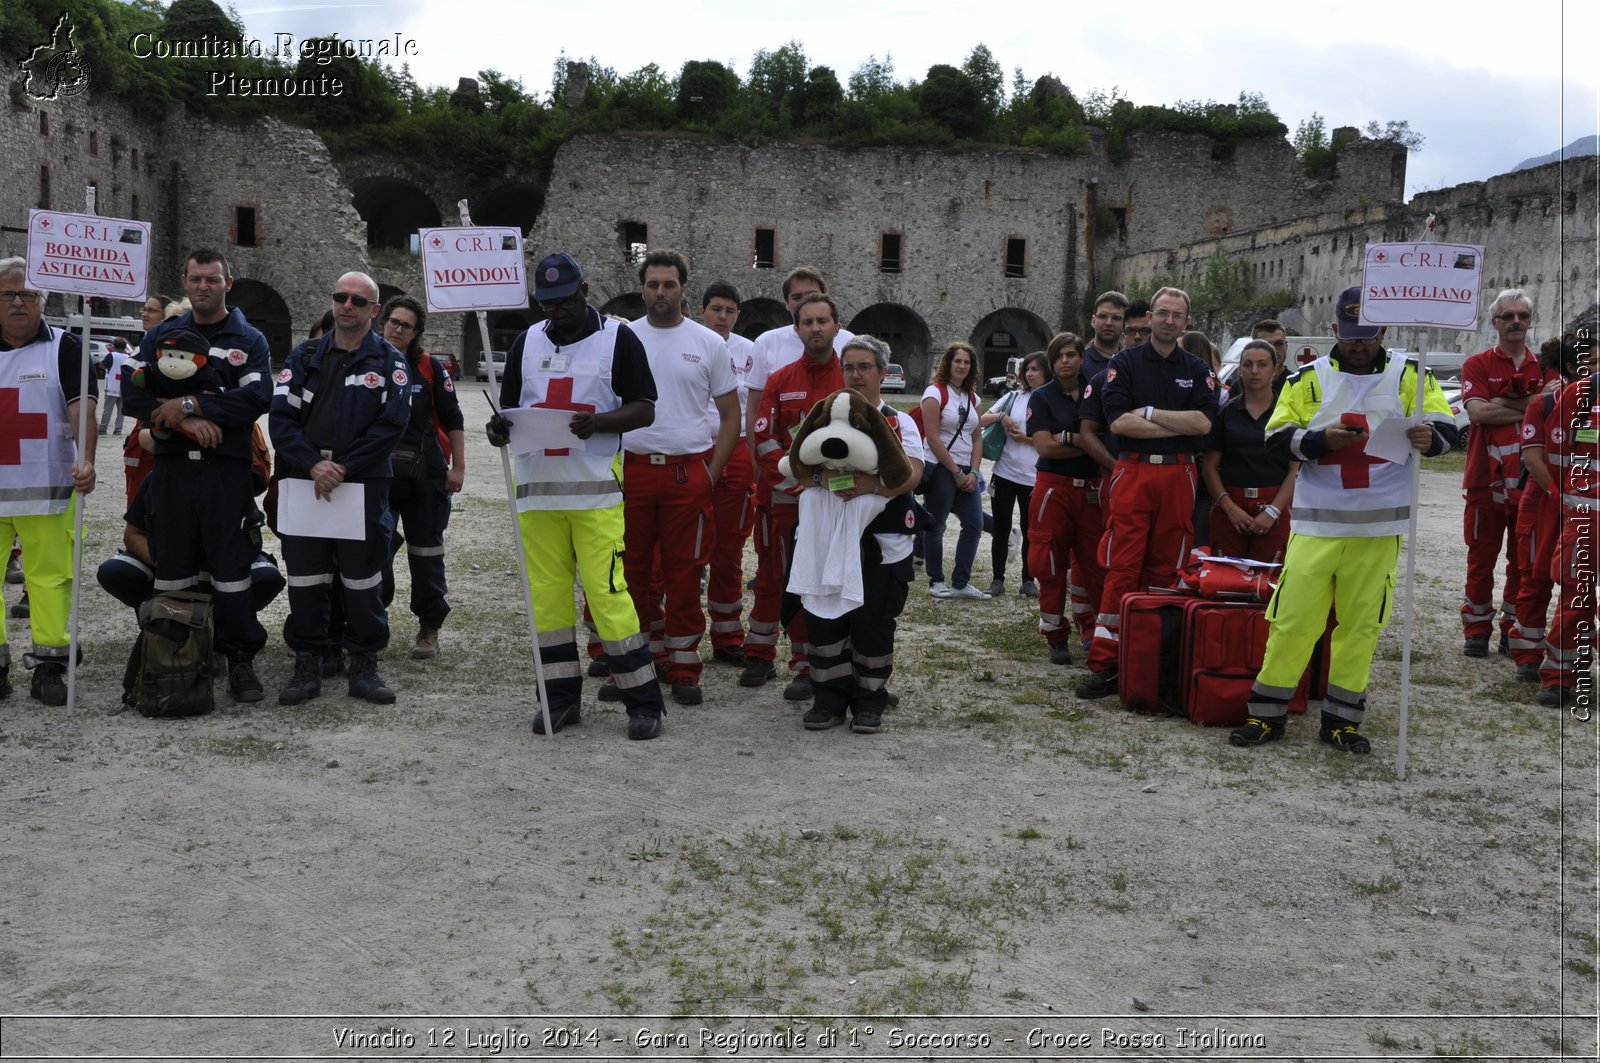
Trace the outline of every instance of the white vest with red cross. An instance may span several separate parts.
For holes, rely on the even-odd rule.
[[[525,335],[521,364],[522,384],[519,403],[522,407],[549,408],[580,412],[607,413],[620,407],[621,402],[612,385],[612,363],[619,324],[602,318],[602,329],[572,344],[554,344],[542,328],[530,329]],[[518,510],[584,510],[613,507],[623,501],[620,479],[620,448],[601,454],[585,452],[585,442],[573,437],[573,447],[514,455]]]
[[[29,516],[59,514],[67,510],[72,494],[71,468],[75,460],[75,443],[57,368],[62,331],[46,326],[47,337],[8,352],[0,352],[0,516]]]
[[[1339,371],[1326,355],[1312,365],[1321,393],[1320,405],[1306,427],[1313,431],[1337,425],[1346,414],[1362,416],[1369,434],[1361,440],[1313,461],[1302,462],[1295,484],[1291,526],[1294,533],[1324,537],[1379,537],[1406,533],[1413,496],[1409,464],[1393,463],[1366,454],[1370,432],[1385,420],[1407,417],[1401,383],[1408,365],[1403,357],[1391,354],[1383,373],[1351,374]]]

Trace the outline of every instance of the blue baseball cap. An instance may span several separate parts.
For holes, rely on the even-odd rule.
[[[556,302],[567,298],[578,292],[583,280],[583,272],[575,259],[567,253],[557,252],[548,255],[541,259],[534,273],[534,297],[537,302]]]
[[[1361,290],[1360,286],[1353,286],[1346,289],[1339,297],[1336,303],[1336,322],[1338,326],[1338,338],[1356,341],[1373,339],[1382,331],[1381,327],[1360,324]]]

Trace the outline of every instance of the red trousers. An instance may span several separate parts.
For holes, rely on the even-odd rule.
[[[1074,561],[1072,587],[1087,600],[1098,602],[1105,576],[1096,553],[1103,531],[1103,509],[1098,496],[1101,480],[1076,478],[1040,471],[1030,499],[1028,565],[1029,574],[1039,582],[1039,631],[1051,646],[1069,642],[1074,628],[1063,616],[1069,592],[1069,556]],[[1079,637],[1086,637],[1092,632],[1092,614],[1084,613]]]
[[[1467,574],[1461,611],[1465,637],[1488,636],[1492,633],[1495,611],[1494,594],[1495,572],[1503,550],[1508,560],[1499,628],[1508,641],[1516,619],[1515,610],[1520,588],[1519,570],[1515,561],[1514,537],[1516,522],[1516,507],[1499,488],[1465,488],[1464,537],[1467,548]]]
[[[1235,529],[1219,498],[1210,513],[1209,547],[1213,555],[1235,557],[1266,562],[1282,563],[1290,532],[1290,512],[1284,509],[1271,530],[1263,535],[1245,535]],[[1226,494],[1252,518],[1260,514],[1278,493],[1278,487],[1249,488],[1226,486]]]
[[[706,592],[707,608],[711,618],[711,635],[713,646],[720,649],[742,648],[745,640],[741,619],[744,589],[744,546],[754,527],[753,478],[752,463],[745,439],[741,437],[720,478],[714,483],[712,496],[715,527],[715,537]]]
[[[712,484],[703,454],[671,456],[660,462],[630,452],[624,454],[625,526],[624,571],[642,631],[650,633],[655,660],[665,661],[669,683],[698,682],[703,666],[698,648],[707,624],[700,593],[700,571],[710,558],[715,531],[712,516]],[[656,649],[655,631],[663,631],[663,645]]]
[[[1541,670],[1541,685],[1546,688],[1555,686],[1592,691],[1588,676],[1594,659],[1596,602],[1595,593],[1597,551],[1600,547],[1600,514],[1565,509],[1550,569],[1551,577],[1562,589],[1556,600]]]
[[[1538,664],[1544,657],[1543,643],[1547,634],[1545,625],[1554,587],[1551,570],[1561,523],[1561,506],[1558,496],[1526,489],[1522,495],[1518,508],[1516,531],[1517,550],[1514,558],[1519,568],[1520,593],[1515,605],[1517,621],[1509,637],[1511,655],[1517,664]]]
[[[1088,665],[1096,673],[1118,668],[1120,612],[1122,597],[1151,588],[1174,588],[1178,567],[1186,560],[1190,544],[1197,473],[1193,460],[1185,456],[1175,463],[1151,464],[1128,457],[1119,458],[1109,480],[1114,499],[1097,555],[1106,572]]]
[[[775,661],[777,636],[781,620],[783,601],[798,521],[798,505],[791,502],[775,502],[757,511],[755,537],[758,566],[754,599],[750,612],[749,630],[745,640],[745,652],[749,660]],[[809,672],[804,611],[797,609],[785,626],[791,642],[790,670],[797,672]]]

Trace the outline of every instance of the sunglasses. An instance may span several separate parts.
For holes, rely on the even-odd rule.
[[[1501,320],[1506,320],[1531,321],[1532,316],[1532,312],[1505,312],[1496,316]]]
[[[348,302],[359,310],[371,306],[374,301],[363,296],[345,292],[336,292],[331,294],[331,299],[336,303],[342,306]]]

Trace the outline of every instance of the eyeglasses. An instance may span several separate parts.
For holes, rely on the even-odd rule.
[[[415,331],[417,327],[415,324],[391,318],[385,323],[385,327],[396,331],[407,332]]]
[[[358,295],[346,292],[333,292],[331,298],[334,302],[342,306],[349,302],[355,309],[363,309],[373,304],[374,300]]]
[[[1138,337],[1151,335],[1152,331],[1151,327],[1128,327],[1123,330],[1124,336]]]
[[[555,301],[538,301],[537,305],[547,316],[554,311],[564,311],[576,308],[580,301],[579,296],[570,296],[566,299]]]
[[[1187,311],[1183,312],[1164,310],[1156,310],[1151,313],[1152,319],[1167,321],[1171,320],[1178,321],[1185,320],[1188,316]]]
[[[846,375],[860,375],[868,373],[877,369],[876,363],[870,363],[854,364],[846,363],[841,366],[842,373]]]
[[[1497,315],[1497,320],[1510,320],[1531,321],[1532,315],[1531,311],[1523,311],[1519,312],[1505,312]]]
[[[1093,319],[1097,321],[1114,322],[1120,322],[1124,320],[1124,315],[1108,313],[1096,313]]]
[[[16,302],[30,305],[38,302],[40,298],[39,293],[31,291],[7,291],[0,291],[0,303]]]

